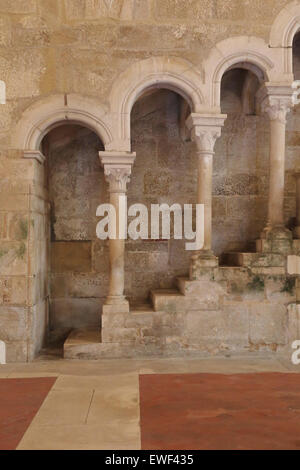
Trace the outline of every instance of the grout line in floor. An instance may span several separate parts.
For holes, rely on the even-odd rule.
[[[93,389],[92,392],[92,394],[90,402],[87,413],[85,421],[85,424],[87,424],[88,418],[90,411],[94,396],[95,392],[95,389]]]

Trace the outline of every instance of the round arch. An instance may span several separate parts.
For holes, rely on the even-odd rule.
[[[133,64],[121,74],[113,86],[110,97],[111,110],[115,118],[117,132],[119,141],[123,142],[124,150],[130,150],[130,117],[132,108],[137,99],[147,90],[157,88],[166,88],[176,92],[185,98],[189,104],[193,112],[200,112],[204,100],[201,89],[203,85],[202,79],[200,73],[196,70],[192,64],[182,59],[174,57],[169,58],[163,57],[154,57]]]
[[[94,100],[76,95],[55,95],[35,103],[24,112],[12,135],[12,143],[14,147],[26,151],[30,150],[35,151],[39,150],[42,139],[48,132],[62,124],[71,124],[75,123],[87,127],[97,134],[106,148],[108,148],[113,140],[113,136],[106,109],[101,105],[96,104]]]
[[[279,71],[275,68],[276,60],[275,54],[271,52],[266,43],[261,39],[253,37],[234,37],[222,41],[215,46],[211,52],[209,57],[204,65],[207,75],[207,80],[206,97],[209,103],[210,107],[219,112],[220,108],[221,81],[224,74],[227,70],[238,67],[244,68],[250,70],[257,75],[260,81],[269,81],[276,80]],[[231,51],[229,55],[227,51]]]
[[[293,54],[292,47],[294,38],[296,34],[300,29],[300,5],[298,1],[294,1],[284,7],[277,16],[272,26],[270,34],[270,48],[278,48],[282,56],[283,65],[285,74],[293,74]]]

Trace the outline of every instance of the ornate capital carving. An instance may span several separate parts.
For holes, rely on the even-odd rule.
[[[118,192],[122,193],[126,192],[127,184],[130,180],[131,171],[133,164],[135,160],[136,154],[134,153],[124,152],[107,151],[103,152],[99,152],[99,155],[101,163],[104,167],[104,172],[106,180],[109,184],[109,192]]]
[[[131,166],[121,167],[110,165],[104,165],[104,172],[106,180],[109,184],[109,191],[112,192],[122,192],[122,193],[126,192],[127,184],[130,180],[131,170]]]
[[[227,116],[225,115],[209,115],[191,114],[186,122],[187,126],[191,133],[192,140],[196,143],[199,152],[213,154],[216,141],[221,135],[221,130],[224,124],[224,122]]]
[[[298,87],[295,81],[293,84],[285,86],[283,85],[275,85],[269,84],[262,87],[258,92],[256,96],[261,108],[262,113],[266,113],[269,117],[271,121],[277,121],[285,124],[286,122],[287,115],[291,109],[297,102],[297,97],[299,93],[297,89]]]
[[[213,154],[216,141],[221,135],[221,129],[212,129],[214,128],[208,129],[204,128],[204,129],[197,127],[199,128],[195,128],[194,132],[192,134],[192,140],[196,143],[198,150],[202,153],[209,153]]]
[[[271,121],[278,121],[284,124],[286,123],[287,114],[289,113],[293,105],[292,99],[288,98],[284,98],[269,96],[262,104],[262,112],[266,113]]]

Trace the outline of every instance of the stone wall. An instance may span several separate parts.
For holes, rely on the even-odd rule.
[[[102,144],[95,134],[79,126],[62,126],[52,131],[43,141],[44,152],[47,156],[48,166],[48,180],[51,220],[51,255],[50,326],[51,330],[100,325],[101,308],[108,289],[109,272],[108,259],[108,243],[96,238],[96,209],[98,205],[109,201],[107,186],[97,153],[102,149]],[[150,209],[151,204],[162,203],[194,203],[196,196],[196,158],[194,146],[191,142],[183,142],[179,133],[180,96],[167,90],[161,90],[148,97],[141,98],[133,110],[132,143],[134,149],[137,153],[137,157],[128,191],[128,204],[143,203]],[[126,294],[132,304],[148,301],[150,289],[173,286],[176,276],[188,273],[190,253],[185,251],[183,242],[172,240],[142,241],[127,240],[126,245]]]
[[[196,64],[202,73],[201,64],[215,44],[225,38],[244,35],[253,35],[268,41],[271,26],[276,16],[290,0],[213,0],[190,0],[183,2],[179,0],[89,0],[20,0],[12,2],[8,0],[1,0],[0,5],[1,18],[0,55],[1,78],[7,83],[7,105],[1,108],[1,141],[3,145],[14,121],[20,117],[22,111],[35,99],[55,93],[78,93],[97,97],[106,101],[114,79],[133,62],[152,56],[163,55],[180,56]]]
[[[191,281],[187,278],[179,278],[177,283],[178,291],[152,291],[152,298],[154,311],[141,309],[124,314],[106,314],[103,318],[102,342],[95,340],[92,346],[88,336],[82,332],[74,332],[65,344],[64,351],[65,357],[75,359],[95,359],[111,357],[179,356],[190,357],[226,355],[225,356],[249,354],[258,355],[278,354],[289,359],[292,353],[291,345],[298,337],[300,329],[299,296],[299,289],[295,277],[287,274],[286,256],[281,254],[253,253],[244,258],[243,266],[228,267],[204,268],[196,280]],[[294,254],[299,253],[299,244],[294,242],[293,248]]]
[[[88,130],[77,126],[64,126],[51,132],[44,140],[49,166],[49,188],[51,211],[51,264],[50,321],[51,329],[99,325],[101,308],[108,290],[108,244],[96,239],[96,206],[108,200],[108,193],[98,155],[102,145],[98,138]],[[244,79],[242,71],[236,70],[225,79],[222,90],[222,108],[228,115],[221,137],[218,142],[214,161],[213,226],[214,251],[218,255],[231,251],[252,251],[266,220],[269,164],[268,145],[269,132],[267,118],[254,114],[248,114],[243,110],[240,90]],[[128,190],[128,204],[143,203],[150,209],[151,204],[162,203],[193,203],[196,199],[197,162],[195,145],[180,135],[180,121],[181,97],[169,90],[160,90],[139,99],[132,111],[132,147],[137,156]],[[150,290],[174,287],[177,276],[188,275],[190,252],[185,251],[184,242],[172,240],[126,241],[126,294],[132,304],[148,302]],[[295,213],[295,189],[292,175],[298,156],[296,143],[297,109],[289,118],[288,144],[289,159],[287,167],[286,218],[288,223]]]
[[[50,209],[51,240],[50,249],[51,253],[50,272],[50,329],[63,331],[81,326],[100,326],[100,314],[102,306],[108,287],[108,252],[106,244],[96,239],[96,207],[107,199],[107,194],[103,171],[100,165],[98,152],[103,149],[103,145],[97,136],[88,129],[74,125],[65,125],[55,129],[46,136],[43,142],[44,152],[47,156],[47,166]]]
[[[51,97],[59,95],[67,102],[74,93],[89,98],[106,112],[113,83],[130,65],[151,57],[183,58],[193,64],[204,84],[207,77],[204,62],[218,42],[229,37],[254,36],[268,43],[271,26],[281,9],[289,4],[288,0],[57,0],[0,0],[0,79],[5,81],[7,92],[6,105],[0,105],[0,340],[7,342],[9,361],[31,360],[41,347],[47,329],[50,298],[50,326],[56,328],[96,324],[107,291],[108,271],[107,246],[94,238],[95,210],[98,203],[107,198],[106,187],[96,153],[98,139],[85,131],[65,136],[61,134],[48,143],[46,169],[32,154],[31,159],[24,159],[24,147],[15,141],[15,129],[25,110],[35,104],[40,107]],[[227,250],[248,249],[264,225],[268,184],[268,125],[263,117],[245,113],[235,96],[224,93],[223,100],[224,111],[229,114],[222,137],[217,143],[214,170],[213,226],[215,251],[218,255]],[[141,197],[146,202],[172,202],[175,194],[178,202],[195,202],[195,150],[193,144],[182,140],[178,123],[178,96],[171,93],[163,93],[157,101],[153,96],[145,97],[136,104],[132,121],[132,148],[138,153],[128,194],[130,203]],[[181,243],[170,241],[135,243],[128,241],[126,248],[126,293],[132,301],[145,301],[151,288],[173,286],[175,276],[188,273],[188,256]],[[286,222],[295,216],[295,188],[293,173],[299,162],[298,112],[296,107],[289,116],[287,141]],[[49,203],[61,199],[60,203],[49,213]],[[66,213],[73,214],[66,224]],[[50,238],[52,263],[48,250]],[[75,262],[69,266],[66,258]],[[67,186],[72,196],[66,193]]]
[[[0,238],[0,297],[1,339],[7,344],[7,360],[12,362],[26,360],[31,360],[42,347],[46,334],[48,319],[48,286],[47,282],[49,265],[49,211],[44,169],[35,159],[31,160],[22,159],[19,152],[7,151],[1,153],[0,164],[1,185]]]

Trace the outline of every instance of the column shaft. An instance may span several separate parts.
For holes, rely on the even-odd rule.
[[[277,119],[275,120],[271,120],[270,125],[270,173],[269,190],[268,213],[268,225],[271,229],[278,227],[284,227],[284,192],[285,170],[285,136],[286,126],[285,121]]]
[[[213,161],[213,154],[199,151],[198,154],[198,181],[197,204],[204,204],[204,245],[203,250],[210,251],[212,247],[212,183]]]
[[[270,136],[269,177],[268,210],[268,215],[267,224],[261,235],[261,239],[274,240],[291,240],[292,236],[291,232],[284,226],[284,195],[285,173],[285,146],[286,140],[285,136],[287,115],[295,102],[297,91],[293,86],[287,86],[268,84],[260,88],[256,96],[257,102],[260,103],[261,111],[269,116],[270,124]],[[279,249],[279,245],[275,243],[273,247],[268,243],[264,244],[258,243],[259,249]]]
[[[135,153],[123,152],[115,152],[99,152],[101,162],[104,167],[105,177],[109,184],[110,204],[115,207],[116,223],[116,238],[109,238],[109,256],[110,262],[109,285],[109,293],[103,308],[103,314],[116,313],[125,313],[129,311],[129,304],[124,295],[125,279],[125,263],[124,259],[125,251],[125,244],[127,221],[127,204],[122,203],[125,199],[127,188],[127,184],[130,180],[131,171],[135,158]]]
[[[200,279],[204,271],[214,269],[218,264],[218,259],[214,254],[212,250],[212,187],[214,147],[217,139],[221,136],[221,130],[227,115],[213,115],[192,113],[186,122],[186,124],[191,133],[191,137],[197,146],[198,166],[197,193],[197,204],[204,204],[204,244],[202,250],[196,252],[191,256],[190,273],[190,279],[195,280]]]
[[[296,176],[296,226],[294,232],[295,237],[298,239],[300,239],[300,173],[296,173],[295,178]]]
[[[124,262],[125,244],[125,240],[118,238],[120,233],[119,220],[120,209],[119,204],[119,200],[120,196],[125,195],[125,193],[111,192],[110,195],[110,202],[115,208],[116,213],[117,231],[117,238],[109,240],[110,273],[110,274],[108,303],[114,303],[115,301],[119,302],[125,299],[124,294]]]

